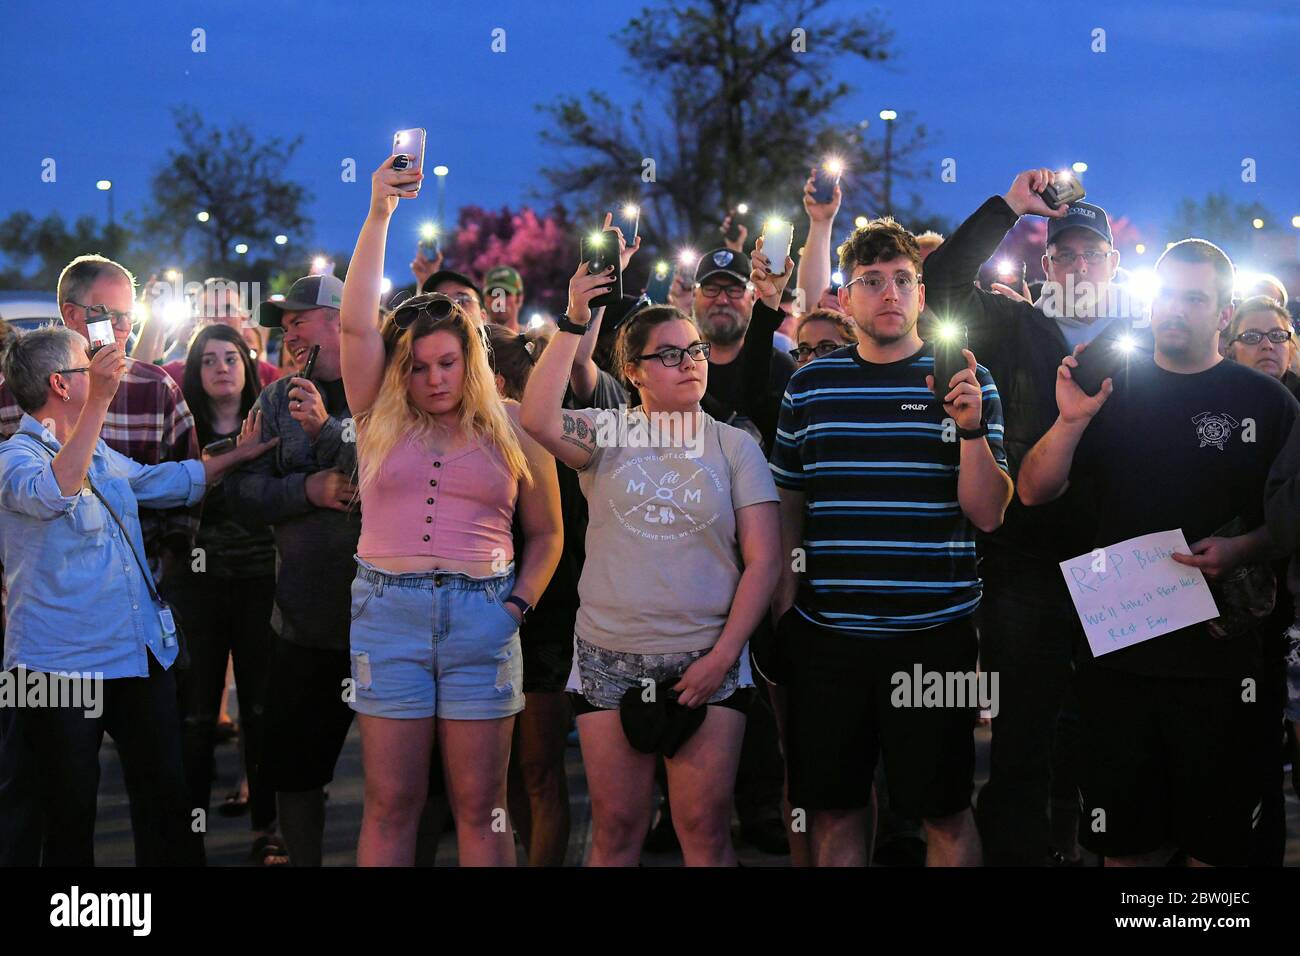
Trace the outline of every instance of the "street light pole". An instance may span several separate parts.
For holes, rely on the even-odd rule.
[[[433,171],[438,181],[438,225],[439,229],[446,230],[445,213],[445,183],[449,170],[447,166],[441,164],[434,167]]]
[[[879,117],[885,124],[884,171],[883,205],[885,215],[892,216],[892,201],[891,197],[892,181],[891,156],[892,150],[892,136],[893,122],[897,119],[897,114],[894,110],[886,109],[880,111]]]
[[[110,255],[116,255],[116,244],[114,210],[112,188],[113,183],[109,180],[99,180],[96,184],[96,188],[106,193],[107,205],[107,226],[105,238],[109,248]]]

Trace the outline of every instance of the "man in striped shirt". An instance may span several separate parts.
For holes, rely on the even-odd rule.
[[[944,383],[933,383],[934,350],[917,336],[916,323],[925,304],[916,238],[888,217],[857,229],[841,249],[841,269],[848,280],[839,293],[840,306],[856,323],[858,342],[808,364],[791,378],[783,401],[772,465],[781,498],[783,547],[792,555],[773,603],[779,655],[788,662],[787,757],[791,806],[809,812],[813,861],[818,865],[865,865],[872,781],[877,754],[883,752],[893,808],[925,822],[928,865],[978,865],[979,843],[970,808],[974,768],[973,724],[987,694],[974,692],[977,648],[971,617],[979,603],[981,587],[976,568],[975,529],[992,532],[1001,522],[1013,491],[1002,446],[1002,412],[993,378],[963,349],[966,366]]]

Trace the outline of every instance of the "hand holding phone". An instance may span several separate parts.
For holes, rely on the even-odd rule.
[[[394,158],[392,168],[400,172],[422,173],[425,149],[426,131],[422,127],[397,131],[394,136],[392,154]],[[419,193],[420,184],[418,180],[406,188]]]
[[[580,261],[587,264],[589,274],[596,275],[613,268],[607,290],[589,302],[592,310],[611,305],[620,301],[622,297],[622,274],[617,233],[612,230],[600,230],[583,237],[580,246]]]

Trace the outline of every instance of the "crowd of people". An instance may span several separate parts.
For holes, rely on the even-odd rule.
[[[947,236],[912,233],[888,216],[860,224],[831,255],[841,187],[819,202],[815,171],[804,186],[807,238],[796,259],[724,221],[719,247],[678,266],[662,302],[632,294],[596,307],[641,248],[605,219],[620,262],[573,272],[566,310],[548,331],[522,327],[524,277],[506,263],[477,280],[417,251],[414,295],[380,304],[389,224],[400,201],[416,197],[423,174],[387,159],[372,175],[370,205],[344,280],[314,273],[253,310],[219,277],[205,282],[193,322],[179,330],[133,319],[137,280],[122,263],[81,255],[58,278],[59,324],[7,338],[0,366],[0,549],[5,585],[3,669],[18,680],[100,681],[103,706],[93,715],[68,700],[0,709],[0,865],[93,865],[101,738],[113,736],[128,792],[138,865],[202,864],[220,709],[233,666],[254,864],[321,865],[328,788],[356,717],[365,779],[359,865],[428,865],[450,823],[461,865],[562,865],[571,839],[565,741],[575,724],[592,808],[588,866],[636,866],[645,847],[679,846],[685,865],[735,866],[734,815],[743,841],[802,865],[1081,865],[1085,850],[1111,865],[1280,865],[1286,850],[1283,762],[1300,796],[1300,363],[1283,284],[1240,290],[1228,255],[1202,237],[1171,244],[1154,268],[1160,285],[1143,315],[1113,309],[1123,275],[1105,209],[1090,202],[1050,205],[1051,169],[1027,169]],[[1060,562],[1169,528],[1183,530],[1190,552],[1172,557],[1207,580],[1220,616],[1099,656],[1089,649]],[[980,286],[980,269],[1023,215],[1047,219],[1043,289]],[[995,677],[996,700],[899,701],[898,676]],[[1075,380],[1091,342],[1120,322],[1137,346],[1094,393]],[[991,720],[990,778],[975,797],[975,733]],[[1051,289],[1087,290],[1093,309],[1056,309]],[[108,322],[113,340],[92,348],[91,324]],[[265,361],[276,329],[281,362]]]

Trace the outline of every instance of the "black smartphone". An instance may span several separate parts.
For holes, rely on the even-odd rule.
[[[665,304],[669,302],[668,295],[672,284],[673,270],[671,264],[666,261],[659,261],[655,265],[645,291],[646,297],[656,304]]]
[[[620,301],[622,297],[622,277],[617,236],[613,230],[592,233],[582,238],[580,248],[580,261],[587,263],[589,274],[601,273],[612,266],[614,271],[609,278],[610,283],[602,293],[590,301],[590,308],[594,309],[608,306]]]
[[[962,352],[967,346],[968,339],[966,326],[953,322],[946,322],[939,326],[934,341],[934,392],[941,402],[951,389],[950,383],[953,377],[968,366]]]
[[[311,347],[300,377],[310,379],[314,371],[314,368],[320,352],[321,346],[317,344]]]
[[[1104,379],[1115,376],[1122,370],[1133,353],[1133,342],[1128,319],[1114,319],[1097,335],[1077,357],[1078,367],[1070,370],[1072,380],[1088,395],[1093,396],[1100,392]]]
[[[1087,195],[1082,184],[1076,177],[1069,175],[1063,175],[1058,173],[1055,181],[1047,187],[1039,194],[1047,205],[1054,209],[1082,200]]]
[[[814,188],[813,197],[814,201],[820,204],[829,203],[833,200],[834,190],[841,177],[841,167],[834,163],[825,163],[816,167],[814,173]]]
[[[232,450],[236,447],[237,441],[232,436],[209,443],[203,447],[203,452],[210,455],[215,456],[223,454]]]
[[[615,218],[614,223],[622,232],[625,243],[629,246],[634,244],[639,232],[640,207],[636,204],[628,203],[620,207],[619,213]]]
[[[1009,287],[1017,292],[1021,292],[1027,273],[1026,263],[1022,261],[1015,263],[1008,260],[997,264],[991,281],[1000,283]]]
[[[747,218],[750,209],[746,203],[740,203],[729,211],[730,223],[725,235],[726,240],[734,241],[740,238],[740,226],[744,225],[748,230],[750,225]]]

